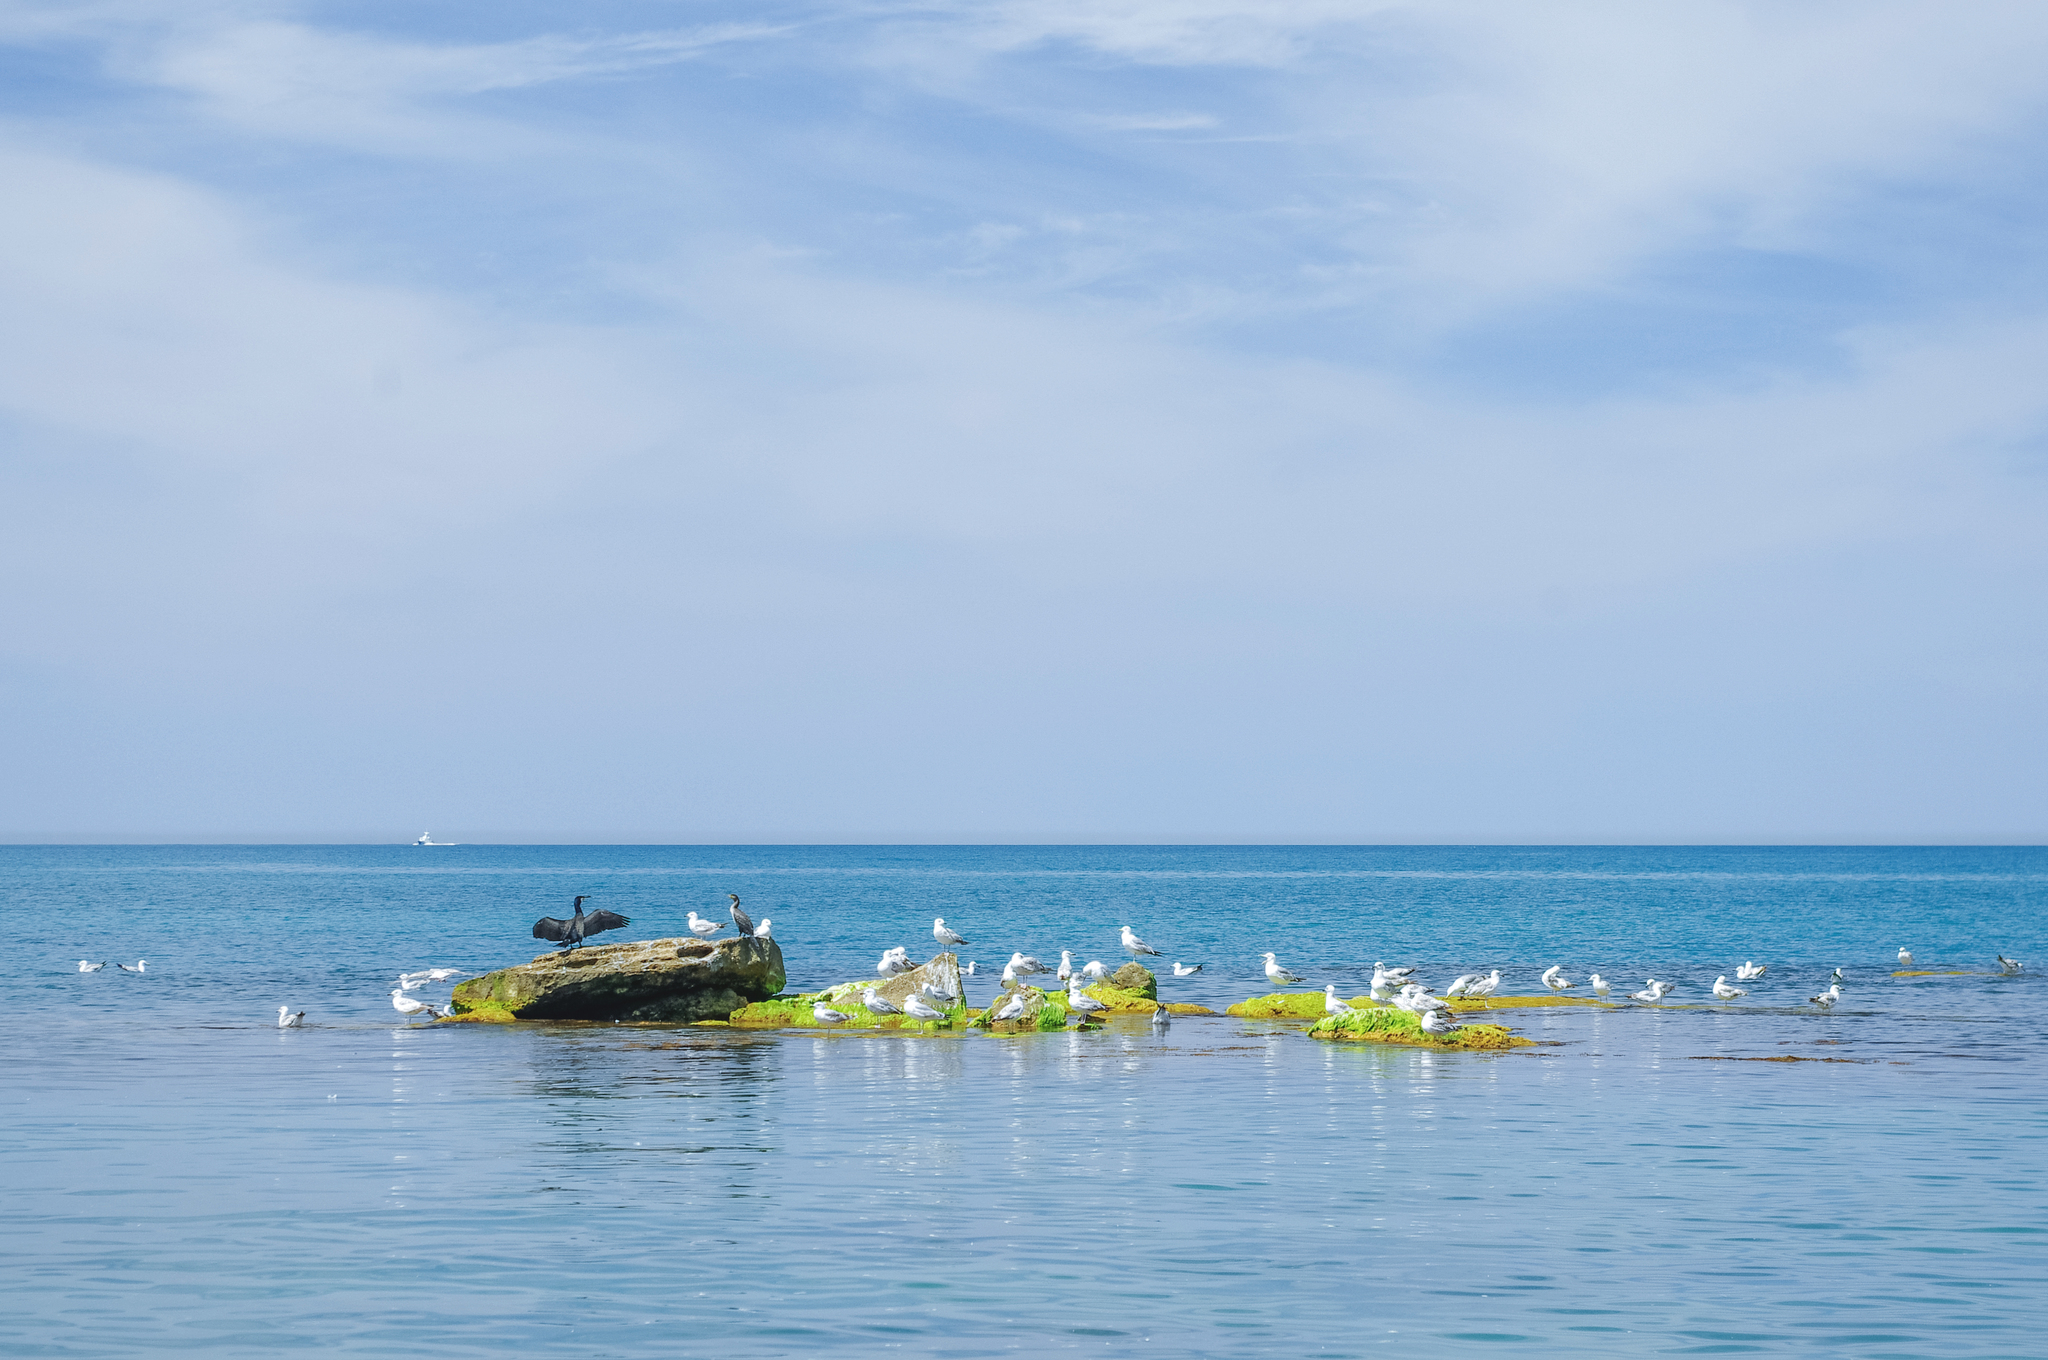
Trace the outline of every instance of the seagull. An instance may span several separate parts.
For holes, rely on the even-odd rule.
[[[885,977],[894,976],[910,969],[907,959],[907,951],[900,946],[884,952],[877,966],[878,974]]]
[[[1810,998],[1810,1002],[1826,1009],[1831,1008],[1841,997],[1840,983],[1834,983],[1827,990]]]
[[[2020,961],[2007,958],[2001,954],[1996,956],[2002,972],[2006,974],[2020,974],[2023,970],[2024,966]],[[80,969],[84,971],[83,962]]]
[[[1094,1014],[1108,1009],[1107,1004],[1076,990],[1070,985],[1067,1001],[1068,1009],[1080,1013],[1084,1020]]]
[[[424,1012],[436,1019],[445,1018],[445,1013],[432,1005],[408,996],[402,989],[394,989],[391,994],[392,1004],[394,1008],[403,1014],[414,1015]]]
[[[1425,1012],[1426,1008],[1419,1005],[1417,996],[1405,987],[1393,995],[1392,1001],[1393,1005],[1409,1013],[1419,1015]]]
[[[276,1027],[281,1028],[300,1028],[307,1012],[302,1010],[296,1013],[291,1013],[286,1005],[279,1005]]]
[[[962,971],[964,976],[971,976],[975,975],[977,964],[975,961],[969,961]]]
[[[700,917],[693,909],[689,911],[687,926],[691,933],[701,938],[708,939],[718,932],[726,928],[726,923],[718,922]]]
[[[1325,986],[1325,1010],[1327,1015],[1335,1016],[1353,1013],[1354,1008],[1335,997],[1336,985],[1332,983]]]
[[[1026,1000],[1024,993],[1020,991],[1012,993],[1010,997],[991,1017],[996,1021],[1007,1021],[1019,1018],[1025,1010]]]
[[[821,1024],[838,1024],[843,1023],[851,1019],[850,1015],[831,1008],[822,1001],[818,1001],[813,1004],[813,1014],[816,1021]]]
[[[1461,997],[1467,995],[1467,989],[1474,984],[1484,980],[1485,974],[1469,973],[1460,976],[1447,987],[1445,993],[1446,997]]]
[[[1588,981],[1595,994],[1604,997],[1610,994],[1611,984],[1596,972],[1590,975]]]
[[[1284,984],[1300,983],[1304,980],[1278,964],[1275,953],[1268,952],[1263,955],[1264,961],[1264,972],[1270,982]]]
[[[1082,975],[1089,980],[1090,985],[1105,984],[1111,980],[1111,973],[1101,961],[1091,961],[1080,970]],[[1073,981],[1070,976],[1068,980],[1070,987]]]
[[[116,965],[121,971],[140,974],[146,972],[146,960],[140,960],[132,967],[124,963]]]
[[[1632,999],[1648,1003],[1657,1003],[1668,990],[1668,985],[1650,978],[1646,983],[1644,990],[1631,994]]]
[[[440,967],[402,975],[399,980],[409,991],[428,982],[438,983],[453,977],[464,975],[465,970],[453,968]]]
[[[943,1006],[950,1006],[956,1003],[959,999],[956,995],[946,992],[935,983],[928,981],[922,983],[919,989],[922,994]]]
[[[934,922],[932,933],[936,941],[942,946],[957,946],[970,944],[968,940],[947,926],[943,917],[937,917]]]
[[[751,937],[756,932],[751,918],[740,907],[740,897],[736,894],[728,893],[729,903],[729,912],[734,926],[738,934],[743,937]]]
[[[937,1020],[945,1018],[943,1012],[933,1007],[919,993],[913,993],[906,997],[903,1009],[906,1014],[921,1021]]]
[[[1052,971],[1034,957],[1014,951],[1008,966],[1021,976],[1026,976],[1047,973]]]
[[[1446,1001],[1430,994],[1427,988],[1419,984],[1410,983],[1402,988],[1402,994],[1410,999],[1410,1008],[1418,1011],[1440,1011],[1447,1012],[1452,1009]]]
[[[1914,957],[1908,949],[1903,946],[1899,948],[1897,956],[1899,964],[1904,968],[1911,968],[1914,963]]]
[[[1712,992],[1715,997],[1722,1000],[1730,1000],[1744,996],[1748,994],[1747,990],[1729,985],[1724,974],[1718,977],[1712,987]]]
[[[1074,972],[1072,961],[1071,951],[1062,949],[1060,964],[1055,974],[1058,980],[1064,983],[1070,980]]]
[[[1397,984],[1410,981],[1415,970],[1413,967],[1398,967],[1389,969],[1382,963],[1376,962],[1375,967],[1376,974],[1383,972],[1387,979]]]
[[[90,962],[86,960],[79,960],[77,970],[81,973],[92,973],[102,970],[106,965],[107,961],[102,961],[96,964]]]
[[[623,927],[630,924],[630,918],[605,910],[601,910],[585,915],[582,905],[588,896],[578,896],[573,900],[574,914],[572,920],[544,917],[535,923],[531,932],[534,938],[560,943],[565,950],[580,947],[588,935]]]
[[[1164,1030],[1171,1024],[1170,1014],[1166,1005],[1162,1003],[1155,1003],[1155,1007],[1150,1017],[1150,1026],[1156,1030]]]
[[[869,986],[863,990],[863,1004],[871,1012],[877,1014],[901,1014],[901,1009],[885,998],[881,997],[875,987]]]
[[[1387,970],[1383,963],[1376,963],[1370,986],[1370,991],[1374,999],[1383,1001],[1388,999],[1397,987],[1410,979],[1413,969]]]
[[[1017,986],[1020,980],[1013,964],[1006,964],[1001,975],[1001,982],[1007,988]]]
[[[1559,970],[1553,969],[1543,977],[1543,982],[1554,992],[1560,992],[1576,987],[1578,984],[1563,977]]]
[[[1842,969],[1838,967],[1833,970],[1831,977],[1831,982],[1835,983],[1839,983],[1846,980]]]
[[[754,938],[765,940],[772,939],[770,919],[764,918],[756,927],[753,933]]]
[[[1465,996],[1469,998],[1480,998],[1491,995],[1499,986],[1501,979],[1501,970],[1495,969],[1488,978],[1480,982],[1472,984],[1466,989]]]
[[[1177,978],[1191,976],[1200,972],[1205,965],[1200,964],[1188,966],[1176,961],[1173,965],[1173,976]]]
[[[1459,1029],[1460,1025],[1447,1014],[1432,1010],[1422,1014],[1420,1018],[1420,1026],[1424,1033],[1434,1035],[1442,1035],[1452,1033]]]
[[[1751,981],[1761,978],[1767,970],[1767,965],[1761,965],[1747,961],[1736,969],[1736,977],[1738,981]]]
[[[1151,947],[1134,933],[1130,926],[1126,925],[1121,928],[1121,938],[1123,947],[1134,954],[1158,956],[1160,952]]]

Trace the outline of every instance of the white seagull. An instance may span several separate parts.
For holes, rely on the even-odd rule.
[[[1914,957],[1908,949],[1902,946],[1898,949],[1897,959],[1902,968],[1911,968],[1914,963]]]
[[[1158,956],[1160,951],[1152,948],[1134,933],[1130,926],[1126,925],[1121,928],[1121,942],[1126,950],[1135,954]]]
[[[901,946],[884,952],[877,966],[878,974],[885,977],[895,976],[910,969],[907,959],[907,951]]]
[[[1327,1015],[1334,1016],[1353,1013],[1354,1008],[1336,997],[1336,985],[1332,983],[1325,986],[1325,1010]]]
[[[946,992],[934,982],[926,981],[921,984],[919,990],[923,995],[942,1006],[951,1006],[960,999],[953,994]]]
[[[1047,973],[1052,971],[1034,957],[1018,952],[1013,952],[1008,966],[1019,976],[1027,976]]]
[[[1574,987],[1578,984],[1563,978],[1561,965],[1554,965],[1541,975],[1541,980],[1546,987],[1555,992],[1560,992]]]
[[[1082,976],[1088,979],[1090,985],[1105,984],[1110,981],[1111,975],[1105,964],[1099,961],[1090,961],[1080,971]],[[1068,980],[1071,987],[1073,980],[1070,976]]]
[[[2024,966],[2020,961],[2007,958],[2001,954],[1995,956],[2003,974],[2020,974],[2023,970]],[[83,963],[80,967],[83,971]]]
[[[971,976],[975,975],[977,965],[975,961],[968,961],[962,971],[963,975],[967,976]]]
[[[757,925],[752,933],[755,939],[772,939],[772,922],[764,917]]]
[[[1067,1008],[1080,1014],[1084,1020],[1094,1014],[1108,1009],[1108,1005],[1070,986],[1067,1001]]]
[[[1447,1014],[1432,1010],[1422,1014],[1420,1018],[1421,1029],[1426,1033],[1433,1035],[1443,1035],[1451,1033],[1460,1028],[1459,1024]]]
[[[1176,961],[1173,965],[1173,976],[1177,978],[1191,976],[1201,971],[1204,966],[1200,964],[1188,966]]]
[[[293,1014],[286,1005],[279,1005],[276,1027],[281,1028],[300,1028],[307,1012],[302,1010]]]
[[[1012,994],[1002,1006],[994,1012],[992,1019],[996,1021],[1009,1021],[1021,1017],[1026,1005],[1025,994],[1020,991]]]
[[[439,983],[454,977],[463,975],[465,970],[443,967],[401,975],[399,982],[409,991],[427,983]]]
[[[1669,991],[1669,985],[1653,979],[1647,979],[1644,990],[1631,994],[1632,999],[1648,1003],[1656,1003]]]
[[[1263,955],[1264,961],[1264,972],[1269,981],[1278,984],[1294,984],[1302,982],[1302,978],[1290,972],[1278,963],[1274,952],[1267,952]]]
[[[934,922],[932,933],[936,941],[942,946],[955,946],[966,945],[971,943],[956,931],[947,926],[943,917],[937,917]]]
[[[1746,961],[1736,969],[1736,977],[1738,981],[1751,981],[1761,978],[1767,970],[1768,966]]]
[[[816,1001],[813,1006],[814,1019],[820,1024],[838,1024],[843,1023],[851,1019],[850,1015],[831,1008],[822,1001]]]
[[[921,994],[913,993],[906,997],[903,1009],[907,1015],[922,1021],[927,1021],[943,1019],[945,1014],[927,1002]]]
[[[1841,997],[1840,983],[1834,983],[1825,991],[1810,998],[1810,1002],[1826,1009],[1831,1008]]]
[[[132,967],[124,963],[116,965],[121,971],[140,974],[146,972],[146,960],[138,960],[138,962]]]
[[[1486,980],[1472,984],[1466,989],[1465,996],[1469,998],[1481,998],[1493,994],[1501,983],[1501,972],[1496,968]]]
[[[1057,979],[1064,983],[1071,979],[1074,972],[1071,951],[1062,949],[1060,963],[1056,973]]]
[[[99,971],[106,966],[106,961],[102,961],[96,964],[85,960],[79,960],[77,970],[81,973],[91,973]]]
[[[1447,987],[1444,995],[1448,997],[1461,997],[1466,995],[1469,987],[1485,979],[1485,975],[1478,973],[1469,973],[1460,976]]]
[[[881,997],[875,987],[869,986],[863,990],[863,1005],[873,1014],[901,1014],[901,1009],[885,998]]]
[[[697,937],[708,939],[717,932],[724,929],[728,923],[701,918],[693,909],[688,912],[687,928]]]
[[[417,1015],[423,1012],[437,1019],[445,1018],[445,1013],[429,1004],[408,996],[403,989],[395,989],[390,993],[393,1007],[401,1013],[408,1015]]]
[[[1448,1002],[1430,994],[1429,989],[1420,984],[1410,983],[1403,987],[1402,992],[1409,997],[1414,1008],[1418,1011],[1435,1011],[1448,1012],[1452,1010]]]
[[[1831,982],[1836,983],[1840,983],[1846,980],[1843,971],[1840,967],[1836,967],[1831,976]]]
[[[1595,994],[1604,997],[1610,994],[1611,984],[1596,972],[1590,975],[1588,981]]]
[[[1716,978],[1711,991],[1715,997],[1722,1000],[1731,1000],[1747,995],[1747,990],[1729,985],[1725,975]]]
[[[1155,1007],[1150,1017],[1151,1028],[1163,1030],[1171,1024],[1169,1011],[1164,1003],[1155,1003]]]

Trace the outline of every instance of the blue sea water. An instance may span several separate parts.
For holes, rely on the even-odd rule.
[[[1939,848],[0,847],[7,1054],[0,1126],[0,1352],[17,1357],[285,1353],[621,1356],[997,1355],[1751,1355],[2034,1358],[2048,1353],[2048,1114],[2041,976],[1991,976],[1996,952],[2047,965],[2048,849]],[[687,908],[718,915],[729,890],[773,923],[796,989],[868,974],[885,945],[927,951],[931,918],[946,915],[991,974],[1013,948],[1116,962],[1120,923],[1205,970],[1163,994],[1216,1007],[1265,991],[1260,952],[1354,995],[1377,959],[1418,965],[1431,981],[1497,965],[1520,992],[1551,962],[1636,987],[1652,973],[1680,984],[1664,1008],[1522,1010],[1504,1017],[1544,1046],[1495,1055],[1319,1044],[1293,1026],[1218,1018],[1019,1037],[564,1025],[430,1027],[398,1017],[386,998],[396,972],[440,963],[480,971],[531,957],[530,922],[584,893],[635,922],[610,940],[678,934]],[[1713,1005],[1707,987],[1748,957],[1771,967],[1740,1003]],[[1831,1015],[1804,1003],[1839,965],[1850,984]],[[1897,947],[1961,976],[1893,978]],[[76,972],[79,958],[149,961],[146,974]],[[278,1004],[308,1010],[307,1029],[274,1029]],[[1785,1055],[1838,1062],[1711,1061]]]

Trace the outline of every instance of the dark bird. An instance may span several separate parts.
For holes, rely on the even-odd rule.
[[[739,934],[744,937],[752,937],[755,933],[755,927],[750,917],[741,909],[739,896],[735,894],[728,894],[730,901],[730,911],[733,923]]]
[[[532,933],[534,938],[562,943],[566,948],[574,948],[582,944],[589,935],[630,925],[630,918],[605,910],[599,910],[586,915],[582,906],[586,896],[577,896],[574,900],[574,917],[569,920],[545,917],[535,923]]]

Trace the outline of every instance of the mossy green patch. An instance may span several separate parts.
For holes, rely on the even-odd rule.
[[[517,1023],[518,1017],[509,1009],[490,1000],[481,1004],[465,1005],[458,1000],[452,1004],[451,1011],[440,1023]]]
[[[834,988],[818,993],[773,998],[745,1006],[729,1015],[731,1027],[755,1028],[784,1027],[830,1029],[896,1029],[931,1032],[965,1026],[970,1018],[970,1011],[961,1003],[947,1009],[942,1020],[920,1021],[904,1015],[876,1014],[859,1002],[838,999],[833,995],[844,988]],[[848,1021],[826,1024],[816,1020],[813,1005],[822,1000],[831,1008],[849,1016]]]
[[[1470,1051],[1493,1051],[1533,1045],[1534,1041],[1511,1034],[1505,1027],[1493,1025],[1466,1025],[1447,1035],[1430,1035],[1421,1029],[1419,1017],[1387,1005],[1324,1018],[1307,1031],[1312,1038],[1343,1042],[1369,1042]]]
[[[1246,1019],[1319,1020],[1326,1016],[1326,994],[1322,992],[1280,993],[1250,998],[1227,1008],[1226,1015]],[[1446,1003],[1457,1013],[1526,1008],[1569,1006],[1608,1006],[1613,1004],[1598,998],[1549,994],[1545,995],[1472,998],[1446,998]],[[1388,1003],[1375,1002],[1369,995],[1349,998],[1345,1003],[1358,1010],[1390,1009]]]

